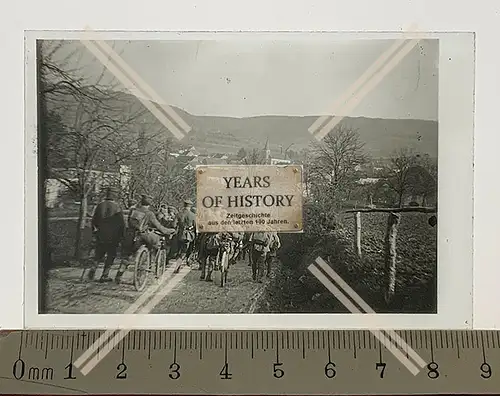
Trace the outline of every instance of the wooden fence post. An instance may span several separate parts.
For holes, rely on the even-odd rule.
[[[355,216],[355,250],[359,259],[362,255],[361,246],[361,213],[356,211]]]
[[[385,300],[388,305],[394,296],[395,292],[396,274],[397,250],[396,245],[398,228],[400,221],[400,214],[394,213],[389,213],[388,218],[385,240],[385,271],[386,283]]]

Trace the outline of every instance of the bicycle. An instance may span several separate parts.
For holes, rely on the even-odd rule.
[[[151,273],[154,273],[156,278],[160,278],[164,273],[166,269],[168,260],[168,252],[169,244],[174,234],[167,236],[160,233],[160,246],[154,258],[154,262],[152,262],[150,249],[143,243],[138,248],[134,256],[134,273],[133,280],[134,286],[137,291],[142,291],[150,280]]]

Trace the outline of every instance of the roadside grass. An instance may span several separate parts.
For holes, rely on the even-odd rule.
[[[267,308],[267,312],[297,313],[301,312],[320,313],[343,313],[348,312],[343,305],[306,269],[319,256],[329,263],[335,271],[378,313],[435,313],[437,308],[437,229],[428,224],[429,215],[416,213],[403,213],[399,228],[397,244],[396,296],[389,306],[384,300],[384,242],[387,218],[387,214],[377,213],[363,213],[361,242],[362,246],[362,259],[358,258],[353,248],[354,234],[354,222],[353,215],[338,216],[335,229],[326,234],[312,236],[287,234],[282,235],[283,245],[280,256],[282,264],[268,297],[273,304]]]

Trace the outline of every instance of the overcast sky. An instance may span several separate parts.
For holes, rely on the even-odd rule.
[[[167,104],[175,105],[195,115],[215,115],[239,117],[261,115],[311,115],[330,114],[333,102],[346,91],[383,52],[393,44],[393,40],[293,41],[233,41],[126,41],[114,42],[114,48],[122,57],[147,83],[151,85]],[[360,116],[384,118],[407,118],[437,120],[438,102],[438,40],[424,40],[412,50],[352,112],[352,116]],[[72,49],[78,48],[79,64],[86,75],[95,78],[102,70],[93,56],[82,44],[70,43]]]

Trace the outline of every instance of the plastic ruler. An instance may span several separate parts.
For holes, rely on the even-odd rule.
[[[0,394],[166,394],[173,395],[220,394],[288,395],[373,394],[460,393],[477,394],[500,393],[500,334],[494,331],[398,331],[399,336],[427,363],[415,376],[369,331],[340,331],[131,331],[119,342],[106,342],[94,352],[98,363],[84,374],[85,365],[76,367],[75,363],[103,332],[99,331],[31,331],[11,333],[0,338]],[[402,353],[408,358],[408,351]]]

